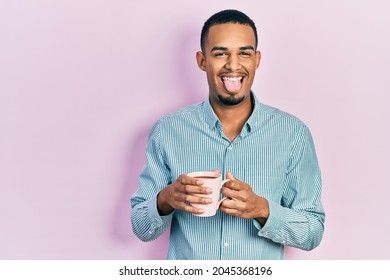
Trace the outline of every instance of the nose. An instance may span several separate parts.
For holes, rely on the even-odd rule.
[[[240,61],[238,57],[234,55],[230,55],[228,59],[225,67],[230,70],[233,71],[235,71],[241,69],[241,66]]]

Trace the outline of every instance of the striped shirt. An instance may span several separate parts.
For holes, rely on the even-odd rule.
[[[222,125],[212,108],[208,99],[201,103],[189,106],[168,115],[157,121],[150,133],[146,150],[146,163],[139,177],[139,187],[131,199],[132,212],[131,217],[132,227],[136,236],[145,242],[157,239],[170,225],[170,238],[167,259],[284,259],[284,246],[291,246],[310,251],[319,244],[323,236],[325,215],[321,202],[321,175],[310,130],[294,116],[259,102],[252,92],[254,109],[239,135],[232,142],[224,135]],[[254,219],[245,219],[229,215],[219,211],[212,217],[199,217],[178,209],[165,216],[159,216],[156,195],[165,187],[177,179],[180,174],[185,174],[195,171],[203,171],[220,169],[223,175],[229,170],[234,177],[249,184],[256,194],[267,199],[269,203],[270,215],[264,226]]]

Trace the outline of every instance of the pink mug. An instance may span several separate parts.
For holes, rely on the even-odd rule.
[[[225,197],[218,201],[221,191],[222,186],[231,179],[222,180],[222,176],[220,172],[208,171],[202,171],[198,172],[193,172],[186,175],[195,178],[200,179],[205,183],[201,186],[205,186],[212,189],[214,191],[210,194],[196,194],[196,196],[209,197],[213,200],[211,204],[205,204],[191,203],[192,206],[205,210],[202,214],[195,214],[193,215],[204,217],[209,217],[215,215],[222,201],[226,199]]]

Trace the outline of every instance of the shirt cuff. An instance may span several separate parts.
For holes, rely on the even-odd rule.
[[[255,227],[259,230],[258,235],[264,237],[271,239],[272,239],[279,233],[285,222],[286,213],[284,207],[274,202],[270,201],[268,201],[269,205],[269,209],[270,213],[265,225],[261,225],[259,221],[255,219],[253,220],[254,224]]]
[[[157,206],[157,196],[154,197],[148,201],[149,215],[149,216],[151,220],[152,221],[158,225],[162,225],[163,224],[168,223],[171,221],[173,214],[175,211],[176,210],[173,211],[169,214],[164,216],[160,216]]]

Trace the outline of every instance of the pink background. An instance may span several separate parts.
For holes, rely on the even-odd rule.
[[[313,251],[307,252],[288,248],[288,259],[390,259],[390,212],[387,204],[390,196],[389,172],[390,138],[389,120],[390,86],[390,22],[388,1],[287,1],[173,1],[133,1],[85,0],[81,1],[1,0],[0,5],[0,259],[160,259],[165,257],[167,234],[154,242],[144,243],[136,239],[131,230],[129,198],[137,187],[137,177],[143,164],[146,139],[152,124],[162,115],[207,97],[206,75],[197,68],[194,54],[199,48],[199,34],[204,21],[213,13],[226,8],[238,8],[252,17],[258,27],[262,60],[253,89],[262,102],[281,108],[301,118],[310,128],[314,138],[323,175],[323,200],[327,215],[325,234],[321,245]]]

